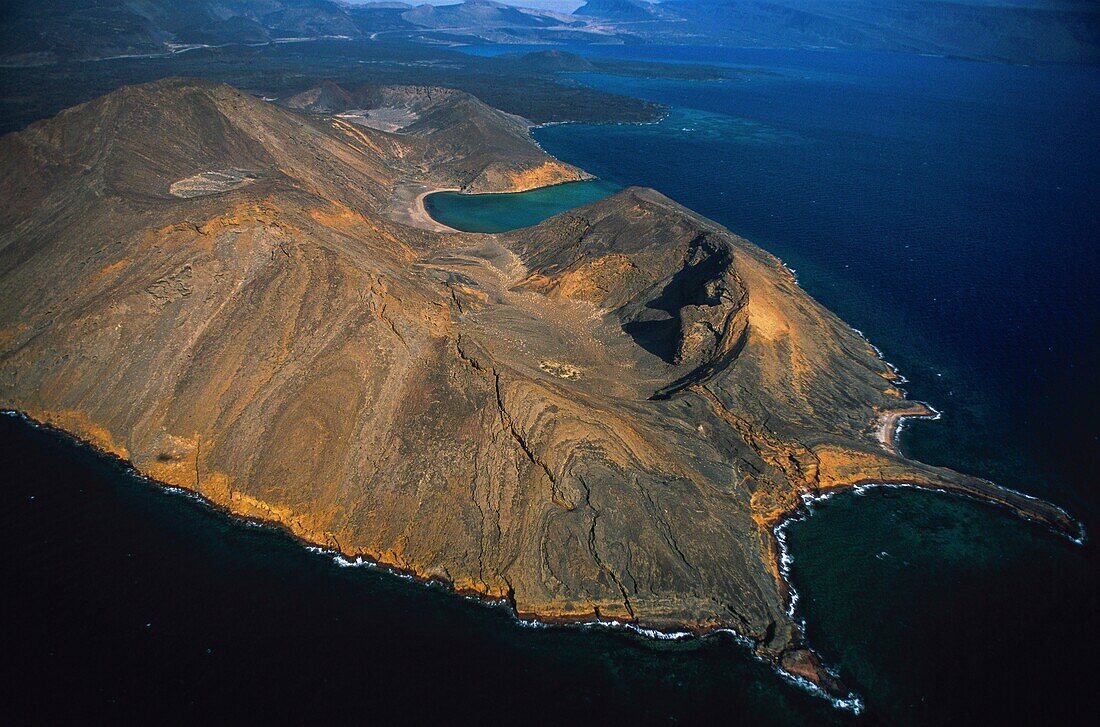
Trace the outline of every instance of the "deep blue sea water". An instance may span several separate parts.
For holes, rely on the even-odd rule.
[[[901,443],[911,455],[986,477],[1057,502],[1099,533],[1096,486],[1096,245],[1100,183],[1100,71],[1076,68],[1027,68],[890,54],[620,47],[583,50],[641,58],[725,63],[746,71],[730,81],[687,82],[576,75],[576,81],[665,103],[669,117],[650,126],[552,126],[535,132],[544,148],[616,185],[651,185],[774,252],[795,268],[805,289],[866,334],[910,380],[909,392],[944,411],[941,421],[910,423]],[[1,513],[5,551],[3,577],[13,611],[5,651],[15,714],[170,717],[335,715],[369,721],[584,721],[791,724],[851,722],[853,718],[780,679],[729,639],[667,644],[593,630],[522,628],[505,613],[382,573],[343,568],[276,533],[239,524],[183,496],[165,494],[91,454],[7,417],[0,417],[0,470],[10,474]],[[1094,659],[1087,646],[1097,608],[1095,540],[1080,547],[990,506],[936,493],[884,490],[834,497],[787,531],[809,640],[865,699],[860,724],[967,724],[1089,719],[1097,714]]]

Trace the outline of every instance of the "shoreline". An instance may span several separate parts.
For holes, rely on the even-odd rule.
[[[906,419],[926,419],[935,420],[941,417],[942,413],[927,404],[920,402],[913,402],[912,406],[901,409],[888,410],[880,414],[875,430],[876,438],[887,450],[896,455],[901,455],[899,443],[899,436]]]
[[[774,561],[777,568],[782,589],[781,596],[786,602],[786,614],[804,634],[806,626],[805,617],[799,617],[797,607],[801,597],[793,583],[791,571],[794,561],[787,542],[786,529],[793,524],[807,521],[815,512],[814,506],[841,494],[850,493],[855,496],[862,496],[873,489],[907,489],[960,497],[997,508],[1002,508],[1017,516],[1056,534],[1064,536],[1077,546],[1082,546],[1088,537],[1083,523],[1072,518],[1057,505],[1049,505],[1076,526],[1076,535],[1034,515],[1005,498],[993,499],[990,495],[958,488],[901,482],[867,480],[803,493],[799,497],[799,504],[778,516],[770,528],[770,532],[776,544]],[[839,709],[846,709],[858,716],[864,707],[861,698],[853,692],[845,699],[829,693],[824,686],[800,675],[792,674],[777,665],[776,670],[781,677],[829,700]],[[940,413],[928,407],[935,414],[913,415],[904,410],[886,414],[879,430],[886,432],[888,424],[892,428],[891,436],[896,437],[898,425],[906,418],[939,418]],[[818,660],[817,669],[830,677],[837,678],[836,670],[825,664],[809,645],[801,647]],[[989,483],[1005,495],[1046,504],[1042,499]],[[888,438],[882,443],[889,448],[894,445]]]
[[[407,181],[397,185],[389,203],[382,212],[387,218],[399,224],[426,231],[447,234],[463,232],[438,222],[427,211],[423,200],[429,195],[444,191],[461,191],[456,187],[435,187],[421,181]]]
[[[440,188],[438,189],[428,189],[418,194],[415,199],[415,209],[414,218],[423,223],[432,226],[436,232],[451,233],[462,232],[462,231],[444,224],[435,219],[426,209],[425,200],[427,196],[440,192],[449,191],[461,191],[456,188]]]
[[[598,177],[590,175],[584,179],[569,180],[523,189],[494,192],[485,192],[467,193],[456,187],[430,187],[422,183],[399,185],[391,204],[390,219],[420,229],[443,233],[486,234],[496,234],[470,232],[451,227],[439,221],[427,211],[425,201],[428,196],[442,192],[454,192],[469,196],[494,195],[508,195],[519,194],[572,184],[599,181]],[[417,191],[415,197],[407,198],[412,191]]]
[[[1081,546],[1087,541],[1087,532],[1082,522],[1073,518],[1060,507],[1034,496],[991,483],[992,492],[984,492],[946,483],[937,484],[879,479],[866,479],[801,493],[798,504],[777,516],[769,529],[777,545],[775,561],[787,603],[786,614],[804,627],[805,621],[796,617],[797,605],[800,597],[790,578],[790,568],[794,560],[787,547],[785,530],[791,524],[804,521],[814,514],[815,505],[847,492],[860,497],[874,489],[907,489],[958,497],[1005,510],[1052,533],[1065,537],[1075,545]],[[1074,533],[1066,526],[1061,527],[1038,511],[1026,509],[1022,504],[1032,502],[1046,505],[1074,526]],[[1010,501],[1018,497],[1022,502],[1018,504]],[[897,419],[903,419],[906,415],[899,415]],[[938,413],[930,418],[938,418]]]
[[[125,476],[154,487],[165,494],[185,497],[245,527],[264,528],[288,537],[310,552],[326,556],[337,568],[360,567],[388,574],[428,588],[443,588],[459,597],[486,608],[504,608],[520,628],[563,628],[602,629],[629,633],[648,641],[703,639],[723,634],[747,649],[750,657],[769,666],[781,680],[828,701],[836,708],[858,715],[865,709],[862,699],[841,682],[835,669],[828,666],[810,646],[802,642],[793,643],[770,660],[758,651],[759,642],[726,624],[670,624],[651,628],[617,619],[604,620],[597,616],[543,616],[519,611],[510,593],[498,598],[475,590],[457,588],[454,583],[438,576],[425,576],[363,554],[347,554],[326,543],[318,543],[293,532],[286,524],[275,520],[241,514],[193,489],[163,482],[143,473],[130,461],[68,431],[35,419],[20,410],[0,407],[0,415],[9,416],[75,446],[87,448],[105,461],[116,465]],[[790,570],[794,560],[787,547],[785,529],[793,523],[803,521],[814,514],[814,505],[847,491],[859,496],[871,489],[881,488],[922,490],[962,496],[975,501],[1003,507],[1026,519],[1066,537],[1079,546],[1087,536],[1083,525],[1056,506],[1049,505],[1076,526],[1077,538],[1050,522],[1028,514],[1027,510],[1003,498],[995,499],[986,494],[948,486],[869,480],[838,485],[800,495],[796,506],[780,515],[768,529],[775,542],[774,561],[779,573],[786,614],[804,630],[805,620],[796,615],[800,597],[791,580]],[[1038,498],[991,484],[999,493],[1045,504]],[[901,411],[891,412],[894,424],[907,416]],[[790,668],[785,664],[787,655],[792,657]]]
[[[454,583],[437,576],[422,576],[396,565],[386,564],[368,555],[351,555],[334,548],[329,544],[317,543],[295,533],[283,522],[240,514],[193,489],[163,482],[143,473],[130,461],[66,430],[38,420],[17,409],[0,408],[0,415],[19,420],[28,426],[45,432],[71,445],[85,448],[120,469],[120,473],[143,484],[152,486],[164,494],[187,498],[219,515],[246,527],[266,529],[284,535],[311,553],[327,556],[337,568],[362,568],[383,573],[429,588],[444,588],[456,596],[487,608],[504,608],[520,628],[561,628],[602,629],[629,633],[647,641],[676,641],[725,636],[747,649],[750,657],[768,665],[781,680],[828,701],[836,708],[858,715],[863,709],[862,700],[852,691],[842,696],[829,692],[826,686],[836,675],[819,661],[816,652],[806,646],[792,647],[785,653],[804,652],[817,662],[824,683],[820,684],[801,674],[789,671],[781,664],[782,653],[773,662],[765,658],[757,651],[758,642],[728,625],[695,626],[680,624],[675,628],[650,628],[616,619],[605,620],[586,616],[539,616],[519,611],[510,593],[502,597],[494,597],[478,591],[456,588]],[[785,586],[793,593],[793,587],[784,579]]]

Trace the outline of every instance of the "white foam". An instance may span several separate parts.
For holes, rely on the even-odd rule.
[[[855,715],[859,715],[864,709],[863,701],[856,695],[851,693],[845,698],[834,697],[817,685],[804,678],[780,671],[780,676],[787,681],[829,701],[834,707],[848,711]]]
[[[919,402],[930,410],[930,413],[924,414],[915,414],[899,416],[893,430],[892,442],[895,448],[899,445],[900,438],[901,433],[908,419],[924,419],[932,421],[938,420],[942,418],[943,412],[924,402]]]
[[[374,567],[375,564],[369,561],[364,559],[360,556],[356,556],[353,558],[349,558],[342,555],[336,555],[331,559],[337,566],[342,568],[363,567]]]
[[[755,643],[749,638],[743,635],[731,628],[718,628],[709,633],[716,634],[724,634],[734,639],[739,644],[751,649],[755,647]]]
[[[730,628],[714,629],[700,636],[687,631],[666,631],[658,629],[647,628],[634,623],[621,621],[617,619],[599,620],[589,621],[572,624],[561,624],[562,628],[575,627],[585,629],[598,629],[627,631],[652,640],[661,641],[683,641],[698,638],[705,638],[711,635],[721,633],[732,636],[740,643],[753,645],[752,641]],[[525,626],[533,626],[540,623],[542,627],[548,627],[552,625],[537,621],[521,620],[521,624]]]
[[[678,631],[668,632],[640,627],[633,624],[625,624],[625,628],[648,638],[659,640],[669,640],[676,641],[689,639],[693,636],[690,632]]]
[[[999,504],[988,499],[963,491],[910,483],[898,482],[891,483],[867,483],[856,486],[850,490],[856,495],[861,496],[874,489],[911,489],[926,492],[936,492],[956,496],[983,503],[995,505]],[[1048,526],[1047,529],[1065,537],[1078,545],[1083,545],[1087,539],[1087,533],[1083,523],[1075,520],[1079,535],[1074,537],[1057,529]],[[1031,501],[1042,501],[1041,498],[1006,487],[998,485],[997,489]],[[1072,520],[1064,509],[1050,503],[1045,503],[1054,508],[1068,519]],[[814,500],[818,501],[824,500],[840,491],[838,490]],[[1033,520],[1025,515],[1021,514],[1024,519]]]

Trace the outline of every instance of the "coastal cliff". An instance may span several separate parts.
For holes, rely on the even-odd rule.
[[[808,649],[792,614],[775,529],[810,497],[864,483],[905,483],[951,490],[993,501],[1076,538],[1079,526],[1057,508],[981,480],[907,459],[880,439],[882,417],[914,406],[895,385],[896,375],[861,336],[803,292],[778,259],[652,190],[632,188],[529,228],[499,235],[445,234],[409,227],[391,215],[393,197],[409,183],[499,192],[555,181],[568,169],[531,143],[523,122],[447,91],[382,90],[372,105],[405,122],[389,131],[343,118],[281,109],[219,84],[174,79],[120,90],[0,139],[0,191],[11,201],[0,212],[0,405],[71,432],[164,483],[189,489],[236,514],[278,524],[307,541],[509,604],[522,616],[553,621],[618,620],[646,628],[697,632],[731,628],[752,641],[759,656],[842,697],[846,691]]]

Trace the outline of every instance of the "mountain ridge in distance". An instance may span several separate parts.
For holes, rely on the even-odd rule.
[[[324,38],[363,42],[394,40],[457,43],[646,43],[788,48],[838,48],[930,54],[1015,63],[1100,63],[1100,10],[1093,3],[1051,1],[966,3],[920,0],[669,0],[656,4],[640,0],[590,0],[571,15],[484,0],[410,7],[399,4],[346,5],[326,0],[188,0],[184,3],[155,0],[137,4],[119,0],[17,0],[8,6],[0,24],[1,60],[8,65],[30,65],[115,56],[164,54],[198,45],[255,44]]]

